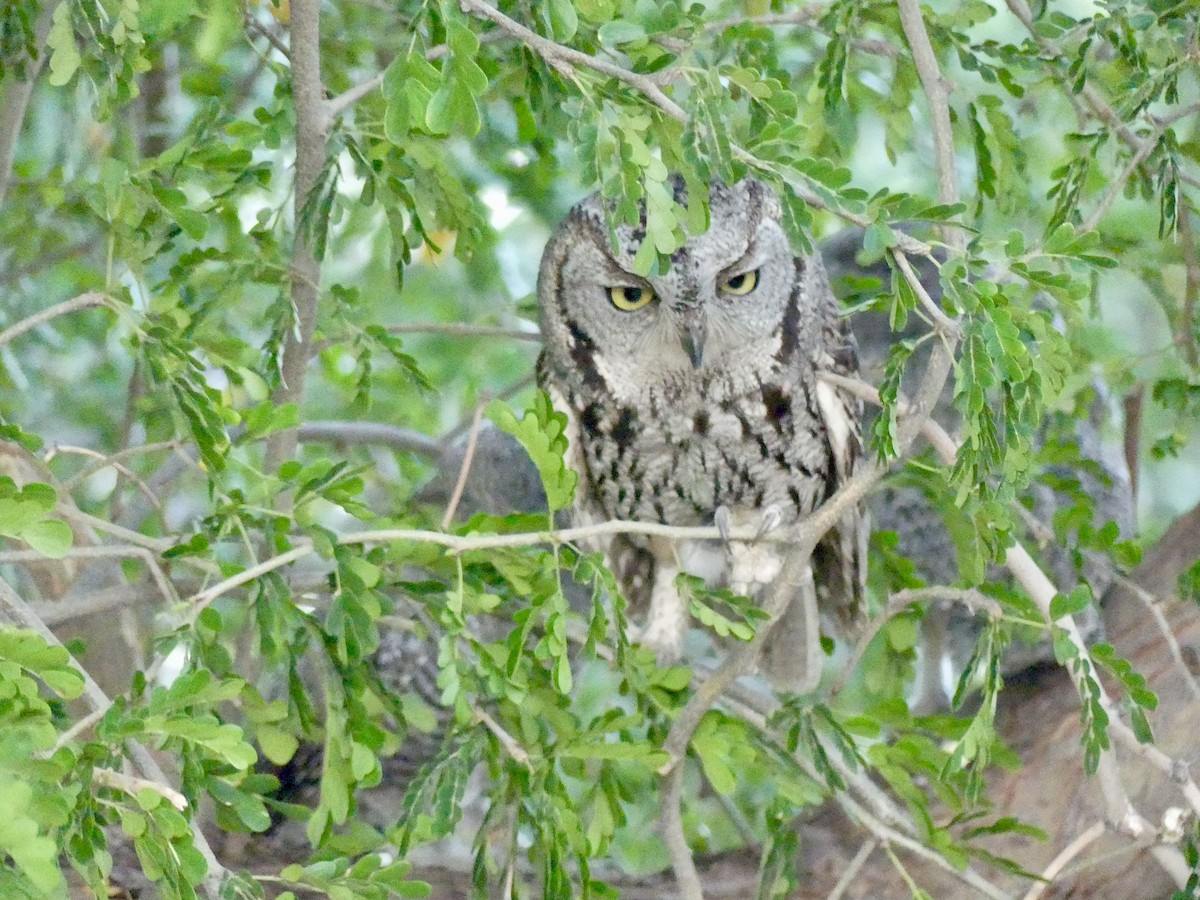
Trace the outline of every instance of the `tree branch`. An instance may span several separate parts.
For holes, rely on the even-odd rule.
[[[293,101],[296,117],[296,146],[294,204],[295,231],[290,272],[292,302],[295,314],[294,328],[287,330],[282,351],[281,382],[272,399],[277,406],[302,402],[307,365],[311,355],[320,294],[321,266],[303,226],[306,206],[314,200],[313,193],[326,162],[328,126],[320,68],[320,0],[292,0],[290,21],[291,39],[290,53]],[[276,431],[268,438],[264,467],[270,474],[295,453],[298,437],[297,428]]]
[[[58,317],[82,310],[109,305],[109,298],[104,293],[89,292],[47,308],[20,321],[0,332],[0,347],[5,344],[41,325]]]
[[[46,58],[45,44],[51,23],[53,11],[59,4],[42,0],[34,25],[34,35],[35,59],[25,61],[24,79],[0,86],[0,208],[4,202],[16,157],[16,151],[29,102],[35,85]],[[20,60],[15,59],[10,62],[15,66]]]
[[[1128,147],[1136,152],[1141,142],[1136,134],[1091,83],[1085,83],[1079,93],[1093,116],[1111,129]],[[1069,62],[1060,48],[1054,42],[1039,34],[1030,9],[1025,0],[1004,0],[1010,11],[1024,26],[1036,44],[1050,59],[1062,62]],[[1063,76],[1057,79],[1060,88],[1069,101],[1080,112],[1073,84]],[[1179,178],[1194,187],[1200,187],[1200,179],[1181,171]]]
[[[1106,832],[1107,828],[1104,822],[1100,821],[1095,823],[1079,835],[1060,852],[1046,867],[1042,873],[1043,882],[1036,883],[1024,896],[1021,900],[1037,900],[1050,886],[1054,878],[1078,855]]]
[[[665,774],[661,791],[660,828],[670,856],[681,900],[703,900],[702,884],[686,839],[682,817],[682,794],[684,767],[678,764]]]
[[[910,48],[929,108],[935,152],[939,202],[949,206],[960,202],[955,159],[954,142],[948,98],[953,86],[943,77],[922,16],[918,0],[897,0],[897,8],[902,29]],[[966,247],[960,230],[947,225],[940,228],[944,241],[961,252]]]
[[[315,421],[299,425],[298,438],[299,442],[331,443],[343,446],[362,444],[371,444],[384,446],[394,450],[409,452],[422,456],[436,459],[443,448],[438,440],[423,433],[378,422],[346,421]]]

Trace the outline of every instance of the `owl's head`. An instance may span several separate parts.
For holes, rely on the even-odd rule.
[[[598,370],[605,380],[648,379],[674,371],[722,367],[748,354],[770,353],[777,346],[787,318],[804,314],[806,267],[819,261],[794,258],[780,222],[781,210],[777,196],[761,182],[748,178],[733,185],[714,184],[710,191],[710,229],[692,237],[672,255],[668,273],[643,277],[634,273],[634,259],[645,236],[644,225],[617,227],[615,248],[611,245],[606,204],[597,193],[577,204],[551,237],[540,265],[538,292],[548,356],[559,369]]]

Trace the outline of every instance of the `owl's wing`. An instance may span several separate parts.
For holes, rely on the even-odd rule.
[[[860,503],[851,508],[830,531],[814,551],[813,558],[815,579],[819,590],[828,592],[830,602],[845,626],[850,627],[864,615],[867,568],[867,545],[870,531],[869,520],[865,505]],[[861,432],[863,409],[861,400],[818,379],[815,392],[819,410],[830,446],[833,468],[828,489],[830,495],[853,476],[864,460],[864,444]],[[820,368],[840,375],[855,376],[858,370],[855,343],[843,319],[827,332],[827,353]]]
[[[655,579],[656,563],[654,555],[646,549],[632,543],[626,535],[601,535],[578,543],[587,551],[603,553],[622,593],[634,610],[646,609]],[[555,410],[563,413],[567,416],[566,438],[569,445],[563,461],[579,475],[574,505],[570,513],[572,526],[585,526],[607,521],[609,517],[596,499],[579,435],[579,422],[564,394],[542,368],[545,362],[539,362],[538,381],[547,393]]]

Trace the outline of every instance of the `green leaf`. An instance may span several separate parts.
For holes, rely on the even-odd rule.
[[[597,35],[602,45],[614,47],[624,44],[646,39],[646,31],[640,24],[626,20],[620,19],[607,22],[598,29]]]
[[[517,420],[509,407],[495,400],[487,408],[488,418],[504,431],[516,437],[529,454],[539,472],[551,512],[566,509],[572,502],[579,476],[565,464],[564,456],[568,448],[566,433],[568,421],[567,416],[554,410],[549,397],[544,391],[538,391],[522,419]]]
[[[1068,594],[1057,594],[1050,603],[1050,618],[1055,621],[1061,618],[1081,612],[1089,608],[1093,602],[1090,587],[1085,583],[1079,585]]]
[[[31,548],[52,559],[62,558],[71,548],[73,541],[73,531],[65,523],[53,520],[44,520],[30,525],[20,530],[20,537],[29,544]]]
[[[548,6],[552,33],[555,40],[559,42],[569,42],[575,35],[578,29],[579,20],[572,0],[549,0]]]
[[[63,2],[56,7],[53,14],[51,28],[46,41],[50,54],[50,73],[49,82],[52,86],[59,87],[66,85],[75,74],[82,62],[76,43],[71,18],[71,7],[69,3]]]

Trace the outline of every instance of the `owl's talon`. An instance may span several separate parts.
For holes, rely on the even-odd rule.
[[[760,521],[754,540],[757,540],[777,528],[782,523],[783,517],[781,508],[776,504],[771,504],[763,509]]]
[[[724,544],[730,544],[730,532],[732,521],[732,516],[731,512],[727,506],[721,505],[716,508],[714,515],[714,523],[720,533],[721,539]]]

